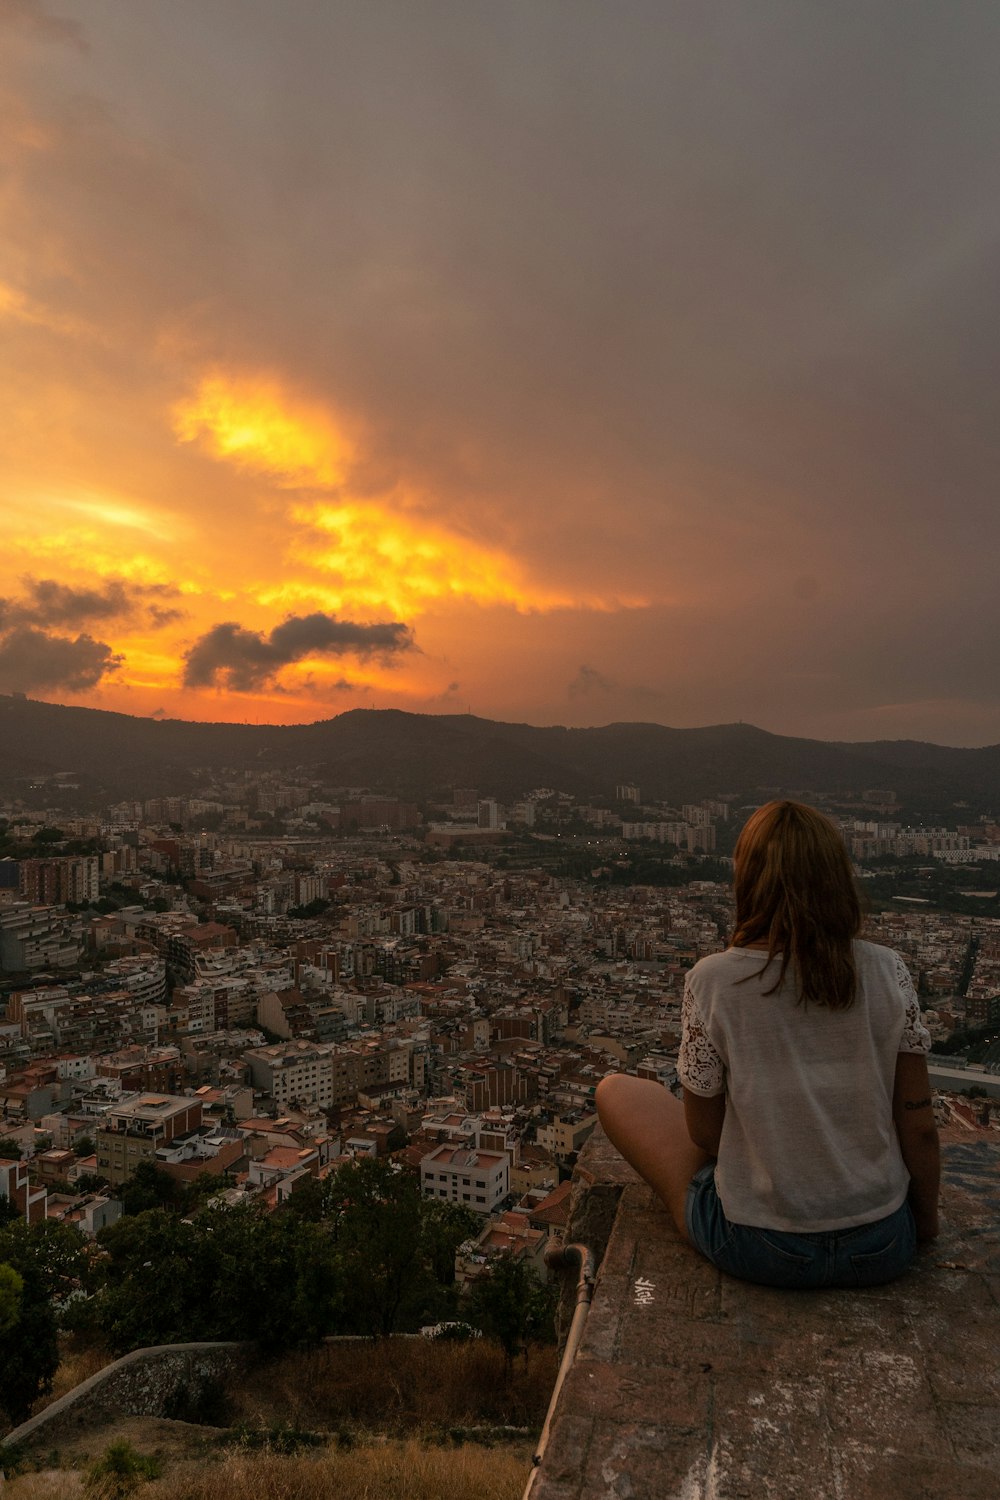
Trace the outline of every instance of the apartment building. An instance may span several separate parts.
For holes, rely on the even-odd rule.
[[[491,1214],[508,1195],[510,1160],[506,1153],[483,1151],[448,1145],[442,1145],[422,1157],[420,1165],[421,1190],[424,1196],[466,1205],[482,1215]]]
[[[44,1222],[46,1216],[47,1188],[32,1186],[29,1180],[27,1166],[23,1161],[0,1159],[0,1198],[6,1199],[22,1219],[30,1225]]]
[[[21,860],[19,870],[19,890],[26,900],[36,905],[57,905],[67,902],[81,903],[96,900],[99,895],[99,861],[97,856],[81,856]]]
[[[550,1152],[556,1160],[564,1160],[574,1152],[578,1152],[597,1124],[596,1112],[579,1117],[562,1118],[557,1115],[549,1124],[539,1127],[536,1134],[536,1141],[539,1147]]]
[[[158,1149],[180,1136],[201,1127],[203,1106],[201,1099],[149,1093],[143,1093],[123,1100],[111,1107],[102,1123],[94,1132],[98,1172],[114,1186],[131,1178],[141,1161],[153,1159]]]
[[[332,1108],[336,1102],[334,1076],[334,1050],[331,1044],[314,1043],[303,1039],[248,1049],[244,1054],[244,1060],[249,1067],[254,1088],[269,1096],[280,1111],[294,1102],[300,1104],[315,1104],[323,1108]]]
[[[78,962],[83,950],[83,919],[55,906],[33,906],[26,902],[18,902],[0,911],[0,972],[13,973],[72,967]]]

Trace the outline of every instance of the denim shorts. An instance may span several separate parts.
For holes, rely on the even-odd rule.
[[[856,1288],[878,1285],[896,1279],[910,1266],[916,1251],[916,1231],[912,1211],[906,1202],[891,1215],[870,1223],[841,1230],[799,1233],[734,1224],[726,1218],[715,1188],[715,1162],[711,1162],[697,1172],[689,1186],[686,1203],[686,1224],[691,1243],[717,1267],[734,1277],[764,1285],[793,1289]]]

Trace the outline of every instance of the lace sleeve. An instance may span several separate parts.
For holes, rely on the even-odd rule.
[[[916,992],[909,972],[901,956],[897,952],[895,959],[897,980],[904,1004],[905,1012],[904,1027],[898,1050],[903,1053],[925,1054],[930,1051],[931,1038],[922,1021]]]
[[[678,1059],[677,1072],[683,1086],[693,1093],[707,1097],[719,1095],[725,1090],[725,1068],[722,1059],[710,1040],[705,1023],[688,983],[686,981],[682,1005],[682,1036]]]

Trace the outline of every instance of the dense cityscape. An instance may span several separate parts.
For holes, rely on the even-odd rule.
[[[226,1206],[257,1200],[273,1209],[359,1155],[385,1160],[417,1179],[423,1197],[464,1206],[479,1218],[457,1252],[456,1278],[463,1287],[500,1251],[512,1252],[544,1279],[543,1252],[564,1223],[571,1167],[595,1123],[595,1084],[611,1070],[674,1082],[684,973],[701,957],[724,947],[733,920],[726,851],[749,809],[729,794],[676,808],[643,802],[640,787],[619,784],[606,806],[582,805],[556,788],[532,788],[507,806],[468,787],[427,808],[359,788],[318,788],[306,774],[241,774],[192,796],[115,803],[96,815],[6,806],[0,867],[0,962],[6,1010],[0,1016],[0,1193],[29,1224],[53,1219],[94,1236],[122,1215],[123,1189],[143,1162],[183,1184],[205,1179]],[[902,894],[872,904],[868,934],[902,952],[913,973],[944,1072],[937,1082],[981,1097],[947,1107],[971,1127],[990,1120],[992,1025],[1000,1020],[1000,919],[938,908],[927,896]],[[908,828],[892,820],[892,792],[879,789],[846,809],[827,797],[865,881],[935,879],[939,868],[990,868],[1000,855],[1000,826],[986,818],[971,826]],[[650,883],[640,881],[651,850],[660,855]]]

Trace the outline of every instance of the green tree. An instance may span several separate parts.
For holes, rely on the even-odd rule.
[[[312,1222],[321,1222],[324,1214],[324,1192],[323,1185],[318,1178],[309,1175],[289,1196],[278,1212]]]
[[[421,1203],[421,1254],[436,1282],[443,1286],[452,1286],[455,1278],[455,1255],[459,1246],[480,1230],[482,1224],[479,1216],[465,1205],[427,1199]]]
[[[83,1194],[100,1192],[109,1186],[108,1179],[97,1173],[83,1173],[76,1180],[75,1189],[78,1193]]]
[[[341,1167],[327,1180],[324,1209],[330,1223],[345,1291],[346,1330],[379,1339],[395,1330],[400,1309],[426,1274],[421,1254],[421,1195],[416,1179],[382,1159],[363,1157]]]
[[[197,1278],[194,1227],[163,1208],[159,1208],[123,1218],[100,1233],[99,1241],[106,1254],[101,1267],[102,1284],[96,1294],[91,1314],[113,1350],[120,1353],[148,1345],[186,1341],[212,1335],[196,1334],[202,1310],[203,1289]]]
[[[313,1345],[338,1328],[342,1292],[329,1225],[307,1221],[286,1212],[268,1214],[262,1205],[255,1203],[235,1208],[213,1207],[199,1217],[196,1227],[204,1236],[199,1271],[214,1284],[211,1310],[216,1320],[217,1337],[253,1340],[269,1351]]]
[[[8,1332],[16,1323],[20,1315],[24,1284],[23,1277],[10,1265],[3,1263],[0,1267],[0,1337]]]
[[[57,1306],[79,1289],[87,1275],[89,1254],[87,1241],[79,1230],[72,1226],[48,1220],[31,1226],[19,1218],[0,1227],[0,1261],[11,1263],[20,1273],[36,1276],[45,1297]]]
[[[149,1161],[140,1161],[132,1176],[122,1187],[120,1194],[124,1213],[128,1215],[138,1215],[155,1208],[166,1207],[181,1210],[185,1200],[184,1185]]]
[[[530,1343],[551,1342],[554,1338],[554,1318],[558,1292],[556,1283],[540,1283],[525,1261],[505,1251],[491,1260],[488,1269],[474,1281],[470,1297],[470,1308],[473,1321],[485,1334],[496,1339],[504,1350],[508,1373],[517,1354],[522,1353],[527,1361]]]
[[[3,1333],[3,1356],[0,1360],[0,1409],[12,1426],[26,1420],[36,1399],[50,1389],[59,1361],[56,1311],[53,1296],[67,1291],[64,1279],[65,1259],[57,1252],[66,1245],[63,1237],[44,1234],[46,1230],[68,1228],[58,1225],[29,1226],[19,1219],[0,1229],[0,1260],[21,1282],[16,1316]],[[14,1286],[8,1277],[8,1292]]]
[[[118,1353],[151,1344],[219,1339],[256,1341],[268,1350],[310,1345],[338,1328],[340,1287],[329,1225],[309,1223],[289,1214],[269,1214],[261,1203],[233,1207],[206,1207],[192,1223],[161,1207],[120,1221],[99,1235],[105,1256],[100,1286],[89,1319]]]

